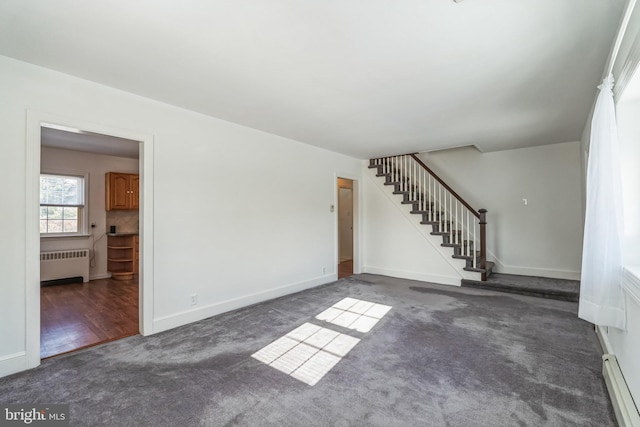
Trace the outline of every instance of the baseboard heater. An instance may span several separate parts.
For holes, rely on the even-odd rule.
[[[40,280],[49,284],[58,283],[64,280],[72,278],[81,277],[83,282],[89,282],[89,249],[75,249],[69,250],[41,252],[40,257]]]
[[[605,381],[619,426],[624,427],[640,427],[640,415],[626,383],[616,357],[612,354],[603,354],[603,374]]]

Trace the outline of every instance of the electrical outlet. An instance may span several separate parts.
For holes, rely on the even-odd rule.
[[[326,272],[326,267],[322,267],[322,274],[325,274]]]
[[[197,305],[197,294],[192,294],[191,297],[191,305]]]

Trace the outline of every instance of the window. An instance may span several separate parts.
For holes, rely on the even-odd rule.
[[[85,232],[84,226],[85,176],[40,174],[40,212],[39,221],[41,234],[79,234]]]

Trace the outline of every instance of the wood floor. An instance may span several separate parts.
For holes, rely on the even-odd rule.
[[[108,278],[84,283],[76,283],[43,287],[41,291],[41,359],[110,341],[139,333],[138,316],[138,281],[115,281]]]
[[[347,261],[340,262],[338,266],[338,277],[339,279],[345,277],[347,277],[353,275],[353,260],[345,260]]]

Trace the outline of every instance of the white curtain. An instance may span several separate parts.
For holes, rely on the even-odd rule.
[[[587,175],[586,206],[579,309],[579,317],[592,323],[603,326],[611,326],[625,330],[626,324],[622,283],[623,259],[622,254],[623,240],[623,206],[617,128],[615,114],[615,105],[612,92],[613,78],[610,74],[598,88],[600,89],[596,102],[591,127],[591,133]]]

